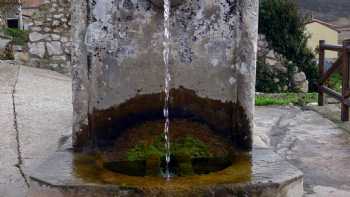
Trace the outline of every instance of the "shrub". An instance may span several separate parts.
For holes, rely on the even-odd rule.
[[[271,66],[266,64],[258,59],[257,66],[257,70],[256,75],[257,79],[256,84],[256,91],[269,93],[282,92],[287,91],[289,88],[289,79],[287,73],[277,72],[273,70],[272,70]]]
[[[297,67],[299,71],[303,71],[306,75],[310,85],[310,90],[315,90],[314,84],[317,80],[317,68],[314,55],[311,50],[307,46],[307,41],[309,37],[305,32],[305,26],[307,19],[299,15],[296,3],[292,0],[261,0],[260,3],[259,29],[259,33],[265,35],[268,43],[276,52],[282,55],[292,63],[288,66]],[[290,68],[291,72],[292,71],[297,69]],[[290,76],[293,73],[289,73]],[[257,80],[261,80],[258,77]]]
[[[24,45],[28,42],[29,38],[29,36],[28,31],[24,30],[22,30],[14,28],[4,28],[3,30],[4,34],[11,37],[15,45]]]

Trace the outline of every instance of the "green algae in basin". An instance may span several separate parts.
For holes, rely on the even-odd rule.
[[[190,154],[192,158],[205,158],[218,156],[219,157],[224,157],[235,151],[232,144],[228,138],[224,138],[218,135],[208,126],[199,122],[183,119],[172,119],[170,126],[171,152],[174,155],[179,152],[184,152]],[[164,120],[156,120],[154,121],[146,121],[131,128],[122,133],[115,141],[113,146],[108,148],[103,151],[103,156],[106,160],[110,161],[127,160],[131,161],[136,160],[146,160],[149,155],[157,155],[163,159],[165,154],[163,129],[164,125]]]
[[[229,140],[216,135],[207,125],[197,122],[184,119],[173,119],[170,127],[171,143],[170,147],[171,157],[170,162],[168,166],[171,174],[175,176],[187,176],[197,174],[207,174],[211,172],[223,170],[231,164],[235,154],[235,150]],[[147,121],[125,131],[116,141],[113,146],[99,151],[103,161],[103,167],[112,171],[132,176],[143,176],[147,175],[162,176],[162,172],[166,171],[166,167],[165,156],[166,152],[165,147],[165,138],[162,132],[164,123],[161,119],[154,121]]]
[[[168,166],[171,173],[175,176],[189,176],[197,174],[207,174],[225,169],[232,164],[232,160],[235,158],[234,154],[212,152],[213,148],[211,148],[212,144],[209,146],[197,138],[187,134],[185,137],[177,137],[171,145],[171,160]],[[164,143],[164,135],[156,136],[152,144],[143,143],[137,144],[126,152],[126,157],[121,160],[113,160],[113,157],[109,156],[112,152],[105,153],[100,151],[102,167],[111,171],[131,176],[162,176],[162,172],[164,172],[166,167]]]
[[[74,158],[74,172],[76,176],[90,183],[99,183],[115,185],[146,190],[151,190],[155,189],[164,190],[162,189],[171,190],[187,190],[198,187],[222,184],[243,183],[251,181],[252,172],[251,155],[248,153],[242,153],[234,157],[232,165],[220,171],[211,173],[204,175],[197,175],[182,177],[175,177],[168,181],[161,177],[147,176],[142,177],[140,176],[130,176],[108,170],[103,167],[103,161],[101,156],[75,153]]]
[[[191,135],[187,135],[184,137],[178,137],[175,142],[171,142],[171,153],[174,155],[187,155],[191,158],[210,157],[209,148],[204,142]],[[140,143],[131,148],[127,152],[127,161],[142,160],[147,160],[149,156],[157,156],[164,159],[166,152],[164,145],[165,143],[164,134],[156,137],[152,144]]]

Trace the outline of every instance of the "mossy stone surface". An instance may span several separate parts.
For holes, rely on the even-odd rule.
[[[189,157],[190,160],[192,158],[209,157],[210,155],[208,146],[205,143],[198,139],[189,135],[182,138],[177,139],[175,142],[171,143],[171,151],[172,155],[185,155]],[[158,157],[164,159],[166,151],[164,147],[164,134],[156,138],[153,143],[148,145],[146,144],[138,144],[134,146],[134,147],[127,151],[127,161],[143,160],[147,160],[150,156],[154,157]]]
[[[147,158],[146,163],[146,176],[158,176],[161,170],[161,160],[159,156],[160,155],[151,155]]]

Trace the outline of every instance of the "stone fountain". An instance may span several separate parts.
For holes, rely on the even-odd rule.
[[[84,196],[264,196],[297,197],[302,195],[302,173],[268,149],[253,148],[252,142],[255,87],[255,74],[257,43],[258,0],[172,0],[169,22],[171,35],[168,45],[170,50],[168,73],[172,79],[169,85],[169,109],[164,112],[165,93],[164,80],[167,74],[164,70],[164,21],[162,0],[73,0],[73,65],[72,69],[74,114],[72,143],[68,144],[54,155],[31,175],[31,195]],[[161,176],[164,156],[160,151],[154,151],[146,156],[140,155],[140,146],[160,150],[153,137],[161,134],[165,113],[170,117],[170,140],[174,141],[172,170],[174,175],[170,180],[166,180]],[[188,141],[195,142],[197,148],[204,147],[205,151],[195,152],[196,157],[178,144],[185,145]],[[144,154],[150,151],[142,150]],[[187,142],[183,142],[183,135]]]

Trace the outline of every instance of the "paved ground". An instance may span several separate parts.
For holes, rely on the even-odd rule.
[[[1,137],[0,144],[0,197],[24,197],[27,187],[25,174],[35,168],[57,149],[61,141],[69,137],[72,117],[71,94],[71,83],[68,77],[49,71],[11,65],[0,64],[0,133]],[[305,197],[350,197],[350,137],[337,127],[337,125],[313,111],[307,111],[294,107],[275,107],[257,107],[256,112],[256,119],[255,146],[272,146],[274,150],[304,172],[305,176]]]
[[[20,161],[18,157],[17,136],[17,132],[15,128],[14,122],[15,122],[14,116],[13,105],[13,90],[16,83],[18,68],[14,66],[10,67],[1,65],[0,68],[0,123],[0,134],[1,138],[0,147],[0,196],[3,197],[14,197],[19,196],[24,193],[26,189],[26,185],[19,168]]]
[[[49,71],[11,65],[0,64],[0,134],[1,138],[0,143],[0,197],[24,197],[28,186],[24,174],[35,167],[46,159],[48,155],[57,149],[59,140],[70,134],[70,128],[72,115],[70,79],[54,72]]]
[[[350,126],[349,122],[345,122],[341,121],[341,105],[335,100],[331,98],[329,98],[327,99],[332,101],[331,103],[321,107],[316,104],[305,107],[307,109],[312,110],[318,113],[335,123],[336,123],[336,125],[346,131],[350,134]]]
[[[350,136],[345,132],[338,128],[336,124],[325,118],[313,111],[302,110],[296,107],[279,107],[258,107],[256,111],[256,117],[255,144],[258,146],[272,146],[276,152],[300,169],[304,174],[304,188],[306,197],[350,197]]]

